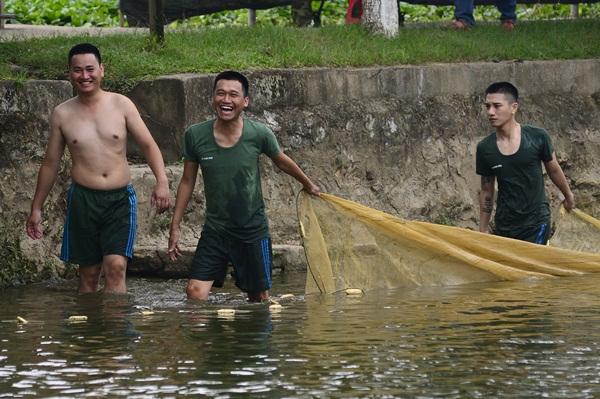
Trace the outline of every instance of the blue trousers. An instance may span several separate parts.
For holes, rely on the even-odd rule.
[[[456,20],[461,20],[471,27],[476,23],[473,16],[474,4],[473,0],[454,0],[455,11],[454,15]],[[496,0],[495,4],[501,14],[501,21],[509,20],[516,21],[516,0]]]

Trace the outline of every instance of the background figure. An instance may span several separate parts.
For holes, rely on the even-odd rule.
[[[459,30],[467,29],[475,25],[475,20],[473,16],[474,8],[474,0],[454,0],[455,10],[455,14],[454,12],[455,19],[452,24],[452,28]],[[513,30],[516,19],[516,0],[496,0],[495,4],[501,15],[500,19],[503,28],[509,30]]]

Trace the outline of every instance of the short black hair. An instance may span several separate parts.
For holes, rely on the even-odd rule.
[[[69,52],[68,57],[68,64],[70,65],[73,56],[80,54],[93,54],[96,58],[99,64],[102,63],[99,49],[95,46],[89,43],[81,43],[72,47]]]
[[[229,71],[224,71],[218,74],[215,78],[213,88],[213,92],[215,91],[217,84],[218,80],[232,80],[240,82],[242,86],[243,90],[244,97],[248,97],[249,91],[249,83],[247,78],[242,74],[236,71],[227,70]]]
[[[512,98],[512,102],[518,102],[518,98],[519,96],[517,88],[512,84],[503,80],[502,82],[497,82],[493,83],[486,89],[485,93],[486,97],[489,94],[496,94],[498,93],[511,96]]]

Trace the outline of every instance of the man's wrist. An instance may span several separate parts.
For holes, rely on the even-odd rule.
[[[165,176],[164,178],[157,178],[156,181],[156,185],[159,186],[168,186],[168,180]]]
[[[42,211],[41,207],[37,207],[36,205],[36,207],[32,206],[30,212],[30,213],[34,214],[32,213],[41,213]]]

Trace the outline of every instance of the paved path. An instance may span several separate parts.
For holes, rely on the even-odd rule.
[[[88,27],[74,27],[60,26],[40,25],[6,24],[4,29],[0,29],[0,41],[5,41],[22,40],[39,37],[69,36],[80,35],[99,36],[117,34],[148,33],[148,28],[110,28]]]

